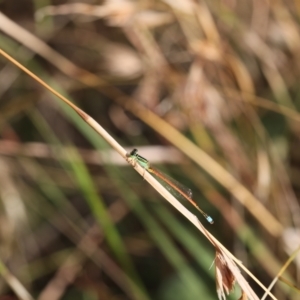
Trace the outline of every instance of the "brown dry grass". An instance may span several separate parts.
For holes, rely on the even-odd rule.
[[[215,226],[209,228],[232,252],[248,265],[258,279],[266,285],[276,276],[285,260],[298,246],[300,241],[288,237],[300,228],[300,210],[298,196],[298,145],[299,133],[298,92],[300,36],[299,18],[300,7],[297,1],[211,1],[107,1],[100,5],[81,3],[68,3],[40,8],[35,7],[35,20],[25,10],[17,12],[14,18],[7,16],[14,11],[4,0],[0,21],[0,28],[4,34],[0,46],[24,65],[30,61],[30,69],[66,94],[72,95],[82,110],[73,106],[80,116],[98,131],[110,145],[126,159],[126,151],[110,136],[118,136],[123,144],[149,143],[148,159],[152,161],[152,156],[162,163],[159,158],[167,148],[154,155],[151,146],[157,143],[178,148],[188,160],[179,155],[176,164],[178,177],[184,174],[196,191],[201,191],[216,208],[208,214],[216,216]],[[7,171],[1,183],[3,208],[2,221],[6,229],[2,231],[3,239],[2,260],[8,267],[11,261],[20,261],[19,265],[31,266],[29,256],[12,245],[23,243],[26,238],[33,237],[40,243],[40,237],[29,220],[36,226],[45,226],[45,232],[52,232],[27,206],[25,198],[39,199],[38,191],[43,185],[38,178],[30,178],[27,171],[22,169],[23,160],[29,160],[30,168],[37,169],[39,164],[54,182],[50,165],[64,164],[65,157],[76,158],[68,148],[70,143],[74,143],[84,152],[86,144],[62,116],[64,108],[58,107],[50,97],[16,68],[4,61],[0,75],[2,104],[0,110],[1,135],[0,158]],[[183,251],[173,260],[177,247],[162,242],[150,229],[158,224],[141,207],[136,211],[132,202],[127,202],[127,212],[119,219],[112,215],[107,218],[105,207],[98,207],[93,200],[85,200],[108,240],[94,242],[93,247],[100,245],[108,247],[101,255],[116,255],[106,261],[120,264],[109,273],[110,267],[104,266],[104,271],[113,284],[103,278],[100,289],[94,286],[95,280],[87,275],[84,290],[91,285],[94,293],[105,295],[107,299],[127,297],[135,299],[155,297],[160,289],[173,291],[166,283],[169,276],[161,274],[161,285],[156,285],[155,292],[149,291],[149,283],[142,280],[144,272],[137,272],[130,261],[135,261],[116,226],[134,211],[148,234],[162,252],[182,281],[193,290],[198,277],[193,271],[184,272],[180,265],[190,266]],[[56,280],[62,284],[55,300],[62,296],[70,285],[76,290],[80,285],[76,278],[84,279],[83,267],[91,255],[83,250],[84,258],[77,255],[80,244],[89,234],[86,216],[81,215],[76,202],[75,207],[65,210],[54,234],[58,239],[60,231],[69,239],[74,229],[78,235],[71,240],[75,252],[64,256],[65,265],[75,257],[77,274],[69,279],[61,269],[46,269],[28,283],[34,293],[43,295],[37,280],[50,272],[54,280],[49,282],[47,291],[55,291]],[[219,258],[216,264],[219,291],[229,292],[232,282],[237,281],[243,290],[242,299],[254,299],[263,292],[250,282],[255,292],[242,284],[234,263],[230,272],[217,270],[231,263],[220,254],[220,246],[213,242]],[[100,187],[106,206],[113,201],[121,204],[131,194],[125,187],[116,183],[125,179],[116,171],[97,172],[89,169],[95,176],[101,176]],[[68,171],[73,177],[67,188],[83,193],[83,199],[89,199],[92,187],[81,175],[85,170],[70,161],[71,171],[61,168],[58,186],[67,201],[72,201],[63,182],[68,180]],[[273,292],[278,299],[297,299],[298,294],[282,283]],[[51,151],[43,153],[43,158],[22,151],[33,141],[43,143],[41,150],[48,146]],[[297,286],[299,263],[295,262],[286,272],[285,277]],[[43,257],[28,245],[24,248],[36,260]],[[18,211],[10,209],[10,193],[14,194]],[[12,270],[21,281],[27,277],[12,266]],[[26,132],[29,118],[34,125],[30,127],[40,134]],[[8,143],[18,145],[19,151],[6,150]],[[93,117],[110,134],[106,134],[83,110]],[[85,128],[82,133],[91,144],[90,132]],[[229,274],[229,284],[222,284],[223,274]],[[62,150],[60,154],[48,144],[57,144]],[[50,243],[54,250],[46,255],[54,255],[60,248]],[[152,181],[161,194],[165,194],[160,185]],[[82,223],[73,224],[79,212]],[[71,229],[65,230],[65,222],[72,224]],[[51,218],[62,208],[55,207]],[[81,164],[89,162],[83,154]],[[182,242],[188,251],[192,251],[186,242]],[[139,190],[141,199],[148,195]],[[63,140],[68,147],[61,145],[57,140]],[[138,245],[138,239],[133,231],[132,236]],[[99,265],[95,262],[93,270],[99,270]],[[11,288],[17,292],[12,283],[6,279]],[[151,181],[148,172],[144,179]],[[191,214],[192,223],[198,224]],[[176,233],[169,233],[174,240]],[[122,293],[114,290],[117,285]]]

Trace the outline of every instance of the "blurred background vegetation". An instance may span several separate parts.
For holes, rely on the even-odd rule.
[[[137,147],[141,155],[193,190],[194,198],[203,210],[214,218],[215,224],[211,226],[199,215],[204,224],[263,284],[268,285],[291,254],[300,244],[299,170],[300,74],[300,2],[296,0],[249,1],[223,0],[202,1],[184,0],[109,0],[105,1],[37,0],[1,0],[0,5],[0,47],[88,113],[129,151]],[[0,255],[1,261],[0,300],[19,299],[11,289],[12,279],[7,274],[16,277],[35,299],[47,300],[142,299],[217,299],[214,264],[214,248],[192,225],[162,198],[78,116],[33,80],[5,59],[0,58],[0,85]],[[189,148],[184,139],[179,141],[167,127],[165,121],[204,151],[237,180],[240,191],[250,190],[252,202],[227,181],[227,177],[199,163],[185,155]],[[280,281],[272,291],[278,299],[300,299],[299,291]],[[299,255],[282,276],[293,285],[300,287],[300,259]],[[248,277],[250,284],[259,297],[264,292]],[[228,299],[238,299],[241,294],[238,286]],[[194,208],[185,203],[186,207],[196,214]],[[20,299],[31,299],[24,294]]]

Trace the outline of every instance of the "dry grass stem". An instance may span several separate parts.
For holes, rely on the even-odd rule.
[[[102,88],[102,92],[110,96],[127,110],[133,113],[172,143],[172,144],[181,149],[190,159],[194,161],[221,184],[231,192],[234,197],[244,205],[261,224],[264,227],[274,236],[279,237],[282,233],[282,226],[260,202],[255,196],[236,179],[206,153],[196,146],[177,131],[165,121],[144,107],[133,101],[124,101],[129,99],[115,88],[105,89]],[[71,68],[60,68],[66,64],[59,63],[60,69],[65,73],[72,77],[76,77],[77,79],[90,86],[100,85],[102,86],[104,82],[94,75],[90,73],[83,71],[78,68],[74,71],[73,66],[71,72],[67,71]],[[11,61],[28,74],[31,73],[16,61],[11,58]],[[103,130],[94,121],[91,117],[88,117],[90,123],[95,125],[96,130]],[[41,82],[37,77],[32,74],[32,77],[46,87],[47,85]],[[0,50],[0,53],[8,59],[10,58],[4,51]],[[73,107],[78,112],[81,117],[86,118],[85,113],[80,114],[79,109]],[[119,153],[124,157],[125,151],[119,148]],[[56,95],[61,98],[64,102],[69,101],[63,97]],[[117,149],[119,147],[115,145]]]
[[[19,298],[19,299],[24,300],[34,300],[34,299],[29,293],[19,280],[7,269],[1,260],[0,261],[0,273],[4,279],[11,288]]]
[[[143,168],[129,159],[129,161],[140,175],[148,182],[168,201],[182,214],[202,232],[213,244],[216,247],[218,264],[216,264],[217,270],[217,280],[218,292],[221,297],[230,290],[233,283],[236,280],[245,294],[252,300],[257,300],[257,297],[229,256],[227,249],[224,253],[224,247],[212,236],[208,232],[199,221],[197,217],[191,213],[174,197],[150,174]],[[72,108],[78,113],[78,115],[106,140],[123,158],[126,158],[127,151],[123,148],[92,118],[67,99],[58,93],[32,73],[21,65],[0,49],[0,53],[15,64],[45,87],[47,89]],[[208,157],[205,157],[209,164],[213,162],[213,166],[209,166],[214,169],[217,165],[218,170],[224,172],[217,164]],[[170,135],[174,136],[178,136],[178,134],[173,128]],[[194,153],[194,146],[191,146],[192,149],[190,153]],[[184,141],[185,145],[188,141]],[[272,299],[276,299],[273,295]],[[196,148],[198,153],[199,148]],[[203,161],[200,162],[203,166]],[[231,279],[228,278],[229,274]],[[203,151],[202,155],[205,155]]]
[[[1,298],[14,297],[31,300],[35,294],[44,300],[76,297],[118,299],[179,298],[209,298],[211,292],[224,300],[236,286],[242,291],[239,300],[258,300],[259,287],[265,292],[263,299],[297,300],[298,296],[292,289],[298,285],[300,209],[299,99],[300,55],[300,1],[216,1],[170,0],[154,1],[132,0],[106,0],[97,5],[69,0],[56,0],[55,5],[34,1],[19,8],[17,0],[9,0],[0,3],[0,53],[3,67],[0,71],[0,270],[3,280],[0,290]],[[168,173],[190,187],[183,190],[200,204],[213,217],[215,224],[211,225],[188,210],[160,183],[154,169],[157,163],[169,163]],[[146,184],[137,182],[132,166],[152,187],[176,209],[152,204],[153,190]],[[133,155],[132,145],[142,145],[138,150],[146,159]],[[60,88],[64,97],[40,78]],[[283,274],[289,285],[277,283]],[[188,220],[176,218],[177,210]],[[203,281],[199,267],[208,274]],[[151,260],[151,265],[142,268],[140,264]],[[52,94],[64,102],[58,106]],[[156,267],[157,249],[162,254]],[[268,289],[261,283],[271,282]],[[208,268],[214,260],[215,269]],[[211,250],[211,244],[215,251],[215,260]],[[190,223],[201,232],[200,236]],[[210,276],[215,271],[215,281]]]
[[[292,254],[286,262],[282,267],[275,278],[273,280],[269,286],[267,291],[265,293],[261,299],[262,300],[266,299],[266,298],[268,295],[268,291],[272,291],[271,290],[274,286],[278,280],[288,267],[299,253],[300,251],[300,246],[298,246],[298,247]]]

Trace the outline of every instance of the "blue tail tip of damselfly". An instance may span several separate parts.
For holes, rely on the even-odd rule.
[[[214,220],[209,216],[207,216],[206,219],[210,224],[213,224],[214,222]]]

